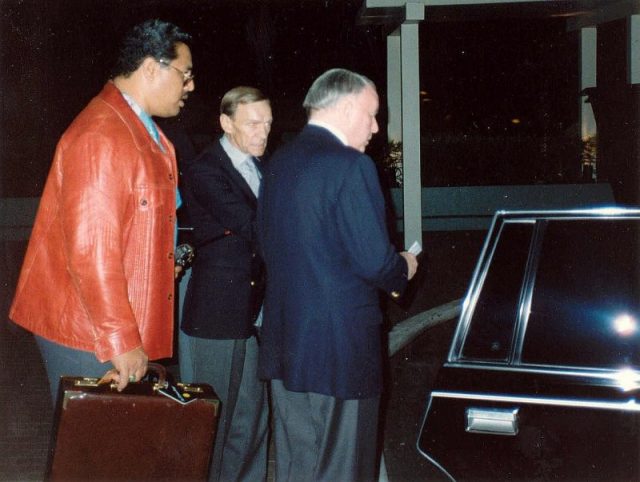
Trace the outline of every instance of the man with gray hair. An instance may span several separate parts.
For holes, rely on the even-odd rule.
[[[275,153],[268,164],[263,180],[261,202],[258,208],[258,236],[267,274],[267,282],[259,364],[260,376],[271,381],[277,480],[321,480],[332,481],[371,480],[375,478],[379,399],[382,387],[381,313],[378,302],[379,289],[397,299],[417,269],[416,257],[406,252],[397,253],[389,240],[384,217],[384,202],[374,164],[364,151],[372,135],[379,131],[376,119],[379,102],[374,84],[364,76],[342,69],[333,69],[324,73],[313,83],[304,101],[309,117],[309,123],[296,138]]]

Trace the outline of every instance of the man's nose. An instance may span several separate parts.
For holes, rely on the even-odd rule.
[[[378,132],[379,131],[379,127],[376,119],[374,117],[371,130],[371,132],[374,134]]]

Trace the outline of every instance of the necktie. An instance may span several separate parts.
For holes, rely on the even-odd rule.
[[[254,161],[252,157],[248,157],[241,165],[241,169],[244,177],[256,197],[258,196],[260,184],[260,175]]]

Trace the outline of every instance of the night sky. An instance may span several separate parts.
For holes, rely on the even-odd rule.
[[[193,52],[196,87],[179,119],[196,141],[203,143],[217,132],[217,107],[224,92],[237,84],[254,85],[264,90],[272,99],[275,121],[270,145],[277,146],[287,134],[298,130],[305,122],[301,102],[312,80],[329,67],[346,67],[365,74],[377,83],[381,96],[380,124],[385,125],[386,26],[356,26],[356,15],[362,0],[134,0],[0,0],[2,114],[0,118],[0,197],[39,196],[57,140],[72,119],[101,88],[107,78],[116,50],[118,38],[133,25],[147,18],[158,17],[176,23],[194,36]],[[543,132],[563,133],[574,127],[577,116],[577,36],[565,32],[561,21],[506,21],[421,24],[423,124],[429,135],[539,135]],[[372,154],[378,152],[385,141],[384,132],[377,137]],[[439,176],[447,178],[448,161],[442,161]]]
[[[71,120],[101,88],[106,80],[116,52],[117,40],[133,25],[148,18],[157,17],[174,22],[194,36],[193,52],[196,88],[180,118],[196,133],[213,133],[217,123],[217,106],[224,91],[240,84],[260,86],[272,98],[276,123],[274,133],[297,130],[305,121],[301,105],[303,96],[313,79],[327,68],[341,66],[361,71],[377,80],[384,80],[385,58],[384,41],[379,27],[354,28],[359,1],[288,1],[230,0],[226,1],[184,0],[0,0],[2,114],[0,118],[2,168],[0,197],[35,196],[40,194],[56,141]]]

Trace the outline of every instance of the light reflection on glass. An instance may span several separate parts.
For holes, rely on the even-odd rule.
[[[598,214],[605,215],[617,215],[626,213],[624,208],[617,207],[611,206],[613,207],[604,207],[594,208],[593,211],[594,212]]]
[[[626,367],[617,371],[615,375],[615,379],[619,387],[624,391],[629,391],[637,389],[639,387],[640,375],[634,370],[630,368]]]
[[[613,326],[616,333],[622,336],[629,336],[634,334],[637,330],[637,320],[633,317],[628,314],[622,314],[613,319]]]

